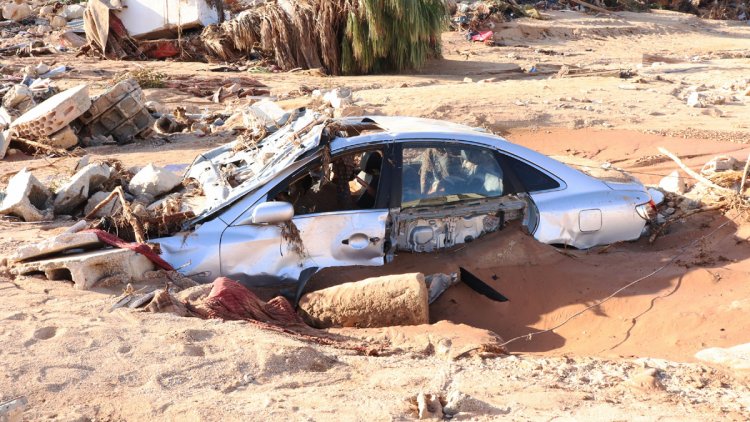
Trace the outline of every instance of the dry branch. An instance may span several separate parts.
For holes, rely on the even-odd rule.
[[[722,193],[727,194],[737,194],[734,190],[723,187],[716,184],[691,169],[687,166],[675,155],[662,147],[658,147],[659,151],[671,159],[684,171],[689,175],[699,182],[705,185]]]

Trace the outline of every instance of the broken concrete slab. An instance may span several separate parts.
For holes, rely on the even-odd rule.
[[[120,144],[129,142],[138,135],[144,135],[150,131],[155,121],[146,108],[144,95],[138,83],[133,79],[128,79],[117,84],[110,90],[93,100],[91,108],[78,118],[89,137],[100,136],[112,136],[115,141]]]
[[[51,135],[44,143],[54,148],[67,149],[71,148],[77,145],[79,140],[76,134],[70,126],[66,126],[62,130]]]
[[[180,184],[182,180],[180,176],[165,169],[157,167],[152,164],[150,164],[138,172],[131,180],[128,189],[131,194],[138,196],[149,196],[154,198],[170,191]]]
[[[103,185],[111,177],[111,168],[105,164],[89,164],[74,175],[67,184],[63,185],[58,191],[54,203],[54,209],[57,214],[71,214],[78,207],[87,201],[91,193]]]
[[[122,204],[117,200],[111,200],[92,216],[96,218],[101,218],[114,215],[122,210]],[[88,201],[84,210],[84,215],[88,216],[94,209],[98,205],[112,193],[109,192],[100,191],[91,196]]]
[[[0,206],[0,214],[17,216],[28,222],[35,222],[53,218],[52,211],[48,209],[52,198],[52,192],[27,170],[24,169],[11,178],[6,189],[6,195]]]
[[[82,85],[57,94],[30,110],[12,123],[11,128],[14,134],[26,139],[35,139],[47,137],[61,130],[89,109],[91,105],[87,85]]]
[[[661,179],[659,183],[659,188],[666,192],[682,194],[686,192],[687,188],[684,178],[680,175],[679,171],[675,170],[668,175]]]
[[[176,33],[179,27],[183,30],[218,23],[220,15],[215,2],[203,0],[129,0],[126,7],[114,13],[120,19],[130,35],[135,38],[157,38]]]
[[[146,273],[155,269],[154,264],[146,257],[128,249],[107,249],[90,252],[18,264],[12,269],[13,274],[25,275],[42,272],[51,280],[73,280],[76,289],[87,290],[95,286],[101,281],[116,277],[124,280],[143,281]]]
[[[309,293],[303,296],[299,303],[300,312],[305,320],[311,325],[320,328],[345,327],[372,328],[394,326],[427,324],[429,322],[428,295],[424,275],[419,273],[370,278],[359,282],[348,283]]]
[[[90,248],[96,246],[100,246],[101,244],[96,234],[91,232],[78,232],[76,233],[64,233],[37,243],[24,246],[17,250],[14,254],[9,257],[9,261],[16,262],[27,261],[33,259],[47,256],[69,250]]]

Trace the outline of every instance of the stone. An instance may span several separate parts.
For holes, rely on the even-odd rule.
[[[688,107],[698,108],[702,108],[703,104],[701,100],[701,95],[699,92],[695,91],[691,92],[687,98],[686,103]]]
[[[20,84],[16,84],[4,95],[2,104],[5,109],[17,111],[22,114],[33,108],[35,105],[33,98],[33,93],[27,85]]]
[[[151,164],[150,164],[139,171],[131,180],[128,189],[130,193],[136,196],[145,196],[156,197],[169,192],[181,183],[182,178],[178,175],[163,168],[159,168]]]
[[[52,192],[25,169],[24,169],[11,178],[6,189],[7,194],[0,205],[0,214],[17,216],[28,222],[35,222],[52,218],[52,213],[47,209],[52,196]]]
[[[35,139],[47,137],[61,130],[85,112],[91,107],[91,101],[88,95],[88,85],[80,85],[80,86],[67,90],[52,97],[30,110],[12,123],[11,128],[20,138]]]
[[[79,140],[78,137],[70,126],[67,126],[60,131],[53,134],[47,139],[42,142],[54,148],[64,149],[68,149],[78,145]]]
[[[428,296],[424,275],[419,273],[394,275],[372,278],[361,281],[344,284],[309,293],[302,297],[299,304],[300,312],[305,320],[313,326],[320,328],[345,327],[373,328],[406,325],[420,325],[429,323]]]
[[[145,101],[143,93],[138,83],[133,79],[128,79],[117,84],[108,91],[94,99],[90,108],[79,118],[87,137],[110,136],[119,144],[127,143],[137,136],[149,133],[155,121],[145,106]]]
[[[50,19],[50,26],[54,29],[59,29],[63,28],[67,26],[67,20],[65,17],[58,15],[54,16]]]
[[[122,210],[122,205],[119,200],[116,198],[107,203],[107,204],[94,214],[93,217],[97,218],[101,218],[114,215]],[[110,192],[99,191],[90,197],[84,210],[84,215],[87,215],[94,210],[94,208],[110,195]]]
[[[22,247],[9,257],[11,262],[19,262],[54,254],[73,249],[90,248],[94,246],[100,246],[101,244],[96,234],[92,232],[78,232],[76,233],[64,233],[37,243]]]
[[[32,11],[31,7],[27,4],[23,2],[19,1],[10,2],[3,7],[2,12],[2,16],[6,19],[11,20],[17,22],[24,20],[32,15]]]
[[[54,203],[54,209],[57,214],[72,214],[75,209],[87,201],[90,194],[96,190],[109,180],[111,173],[110,167],[105,164],[89,164],[74,175],[69,182],[62,186],[58,191]]]
[[[22,397],[9,401],[0,403],[0,422],[23,422],[23,413],[28,403],[26,397]]]
[[[0,159],[3,159],[5,156],[11,141],[11,138],[10,131],[4,131],[0,132]]]
[[[143,281],[146,273],[155,269],[154,264],[146,257],[128,249],[107,249],[52,258],[44,260],[19,263],[11,270],[13,274],[24,275],[39,272],[43,272],[49,280],[64,280],[73,281],[76,289],[81,290],[88,290],[97,285],[98,282],[115,277],[125,280],[126,279],[136,282]]]
[[[664,390],[664,386],[658,377],[659,373],[659,370],[654,368],[647,368],[647,369],[634,375],[626,381],[626,385],[646,392]]]
[[[80,4],[71,4],[64,7],[63,11],[63,15],[68,21],[83,18],[85,9],[85,6]]]
[[[433,394],[427,394],[420,392],[417,396],[418,415],[418,419],[423,420],[442,420],[444,416],[442,405],[437,395]]]
[[[680,175],[679,171],[675,170],[668,175],[661,179],[659,183],[659,188],[666,192],[673,193],[683,194],[687,191],[686,184],[684,178]]]

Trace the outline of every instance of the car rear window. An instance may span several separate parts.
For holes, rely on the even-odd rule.
[[[505,156],[505,162],[515,174],[523,186],[526,192],[535,192],[556,189],[560,187],[559,183],[548,175],[524,162],[509,156]]]

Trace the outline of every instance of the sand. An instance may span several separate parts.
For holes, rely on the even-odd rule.
[[[240,322],[218,322],[125,310],[107,311],[120,288],[78,292],[68,284],[35,277],[0,276],[0,358],[4,370],[0,379],[0,402],[20,396],[28,397],[25,420],[366,420],[407,420],[416,417],[416,396],[421,392],[459,403],[455,420],[748,420],[750,407],[747,372],[697,361],[694,353],[710,347],[730,347],[750,342],[749,223],[732,214],[705,213],[675,225],[652,246],[645,240],[586,251],[562,251],[537,243],[514,226],[443,255],[399,255],[393,264],[380,268],[355,268],[319,273],[307,288],[313,289],[388,272],[446,272],[461,264],[511,299],[506,303],[492,302],[461,285],[450,288],[431,308],[431,325],[377,330],[341,329],[333,333],[361,346],[388,344],[378,356],[363,356],[350,351],[299,341]],[[696,170],[716,154],[728,154],[744,161],[748,155],[749,99],[730,86],[747,77],[750,27],[739,23],[702,21],[689,15],[666,12],[598,17],[555,11],[549,21],[518,20],[496,28],[505,46],[468,45],[459,34],[445,33],[445,57],[416,74],[326,78],[295,74],[257,74],[287,106],[308,105],[312,99],[294,94],[302,84],[315,88],[352,87],[356,103],[371,113],[415,115],[483,126],[542,153],[607,161],[630,171],[645,183],[654,183],[677,167],[655,150],[663,145]],[[201,137],[183,134],[121,146],[88,148],[92,158],[115,157],[127,166],[189,163],[197,153],[232,140],[220,135]],[[136,65],[156,69],[173,77],[227,78],[198,63],[102,62],[66,54],[53,59],[75,69],[54,82],[60,89],[90,82],[92,94],[105,90],[112,75]],[[58,183],[71,173],[77,158],[43,159],[15,153],[0,163],[0,185],[25,166],[46,183]],[[75,222],[63,220],[35,225],[4,221],[0,221],[0,255],[5,256],[22,244],[47,238]],[[170,108],[183,104],[195,110],[233,110],[245,104],[241,99],[219,104],[172,89],[150,89],[146,95]],[[659,268],[680,253],[674,264],[556,330],[507,344],[511,357],[498,354],[503,342],[553,327],[623,286]],[[563,67],[593,70],[633,69],[639,75],[630,79],[597,76],[549,79]],[[689,109],[683,97],[692,87],[730,99],[727,103]],[[683,63],[639,67],[643,53],[667,55]],[[40,58],[1,60],[8,74]],[[533,64],[539,73],[524,73]],[[549,56],[538,49],[560,52]]]

